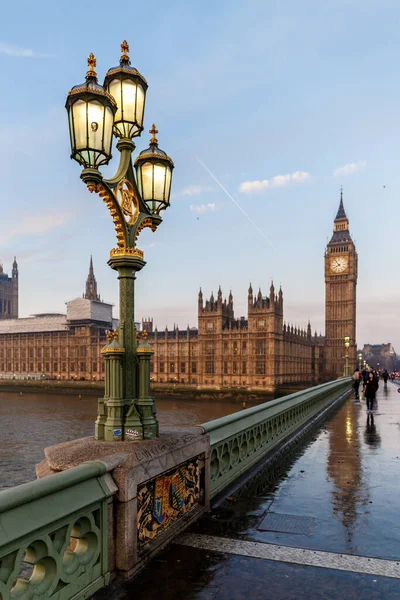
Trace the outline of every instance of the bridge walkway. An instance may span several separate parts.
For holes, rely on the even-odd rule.
[[[400,396],[395,383],[389,383],[386,391],[381,381],[377,399],[377,408],[371,416],[367,416],[366,405],[349,398],[320,429],[275,479],[260,480],[241,497],[228,499],[223,505],[168,547],[134,580],[116,584],[97,593],[96,599],[125,600],[138,597],[142,600],[234,600],[249,599],[310,600],[356,598],[360,600],[394,600],[400,598],[400,542],[399,527],[400,493]]]

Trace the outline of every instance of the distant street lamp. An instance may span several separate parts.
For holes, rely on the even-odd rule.
[[[359,370],[363,369],[362,368],[362,354],[361,352],[359,353],[358,354]]]
[[[150,361],[153,351],[147,341],[147,335],[138,336],[134,324],[134,281],[137,273],[145,266],[144,253],[136,245],[137,238],[145,226],[155,230],[162,221],[160,212],[169,207],[173,162],[158,146],[157,129],[153,124],[149,148],[140,153],[133,164],[131,156],[135,148],[133,139],[142,133],[147,83],[144,77],[130,64],[128,43],[124,41],[121,45],[122,55],[118,66],[110,69],[106,74],[103,86],[98,83],[95,69],[97,60],[90,53],[85,83],[71,88],[66,101],[69,123],[71,147],[71,157],[84,168],[80,176],[91,192],[96,192],[105,203],[110,212],[116,232],[117,247],[111,250],[108,265],[118,272],[120,301],[120,324],[118,330],[109,333],[107,345],[101,350],[105,361],[105,396],[99,400],[95,436],[100,440],[114,441],[147,439],[159,436],[154,401],[150,395]],[[114,177],[106,181],[97,168],[110,161],[113,135],[118,139],[116,146],[120,154],[119,167]]]
[[[346,349],[345,358],[345,367],[344,376],[347,377],[349,376],[349,352],[350,342],[350,338],[349,336],[345,336],[344,339],[345,351]]]

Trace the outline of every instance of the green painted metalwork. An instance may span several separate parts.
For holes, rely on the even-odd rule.
[[[334,400],[351,389],[349,378],[324,384],[223,417],[201,425],[205,433],[210,434],[211,458],[211,497],[216,496],[290,436]]]
[[[135,145],[132,139],[140,134],[143,129],[144,106],[147,83],[136,69],[131,68],[128,54],[129,46],[125,40],[121,45],[122,54],[119,68],[112,68],[107,74],[103,88],[98,82],[95,70],[96,60],[92,53],[88,57],[89,68],[84,84],[72,87],[67,98],[66,107],[69,117],[72,158],[84,167],[80,177],[91,192],[96,192],[105,203],[110,213],[116,233],[117,247],[110,251],[109,266],[118,272],[120,299],[120,323],[117,334],[121,352],[109,343],[101,350],[106,363],[105,376],[105,396],[98,401],[98,413],[95,429],[95,439],[109,441],[138,440],[156,437],[158,433],[156,414],[148,400],[138,397],[141,377],[150,377],[148,368],[139,369],[139,360],[136,354],[136,334],[134,322],[134,283],[137,273],[145,266],[144,253],[136,246],[137,238],[146,226],[155,231],[162,221],[159,213],[169,206],[173,162],[164,151],[158,147],[157,130],[154,124],[149,132],[151,136],[149,147],[140,153],[133,164],[132,157]],[[97,168],[103,164],[107,164],[111,158],[111,134],[120,139],[116,145],[120,155],[119,165],[113,178],[106,180]],[[123,108],[120,115],[113,95],[116,91]],[[93,121],[92,106],[102,107]],[[85,112],[76,109],[77,104],[86,103]],[[132,89],[137,90],[132,101]],[[115,81],[120,82],[115,89]],[[98,131],[103,133],[94,135]]]
[[[78,600],[90,597],[94,592],[109,582],[108,557],[108,501],[113,492],[108,487],[106,477],[106,466],[101,462],[93,461],[55,475],[0,492],[0,600],[20,600]]]

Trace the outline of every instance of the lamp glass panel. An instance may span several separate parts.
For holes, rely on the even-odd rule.
[[[164,201],[165,197],[164,196],[165,183],[166,171],[167,169],[165,165],[161,164],[154,164],[154,176],[153,174],[154,181],[153,186],[154,192],[153,196],[154,200]]]
[[[152,163],[147,162],[140,166],[141,172],[142,190],[142,196],[145,201],[153,199],[153,167]]]
[[[170,168],[168,167],[166,167],[166,172],[165,191],[165,202],[169,204],[170,191],[171,185],[171,179],[172,173]]]
[[[115,79],[110,82],[108,89],[109,93],[113,96],[117,104],[117,110],[115,114],[115,121],[121,120],[122,116],[122,87],[120,79]]]
[[[71,147],[72,151],[74,150],[75,146],[75,138],[72,114],[72,106],[68,106],[68,118],[70,135]]]
[[[136,84],[129,80],[127,79],[122,81],[123,113],[123,120],[126,121],[135,122],[136,118],[135,112],[136,90]]]
[[[112,137],[114,117],[112,109],[110,107],[106,107],[105,112],[104,136],[104,149],[108,156],[111,154]]]
[[[144,111],[145,93],[143,89],[140,85],[137,85],[137,97],[136,116],[136,120],[140,128],[143,124]]]
[[[72,106],[73,118],[74,122],[75,138],[75,146],[77,150],[82,149],[87,147],[87,134],[86,111],[86,102],[82,100],[77,100]]]
[[[88,109],[88,120],[89,146],[90,148],[102,151],[103,149],[103,133],[104,111],[105,113],[104,107],[100,102],[94,101],[90,101],[87,103]]]

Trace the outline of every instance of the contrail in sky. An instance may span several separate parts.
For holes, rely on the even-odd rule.
[[[208,173],[211,177],[228,197],[234,204],[242,213],[252,225],[267,242],[270,247],[274,249],[274,246],[268,238],[256,224],[235,199],[226,189],[218,179],[204,163],[199,157],[196,157],[197,160]]]

